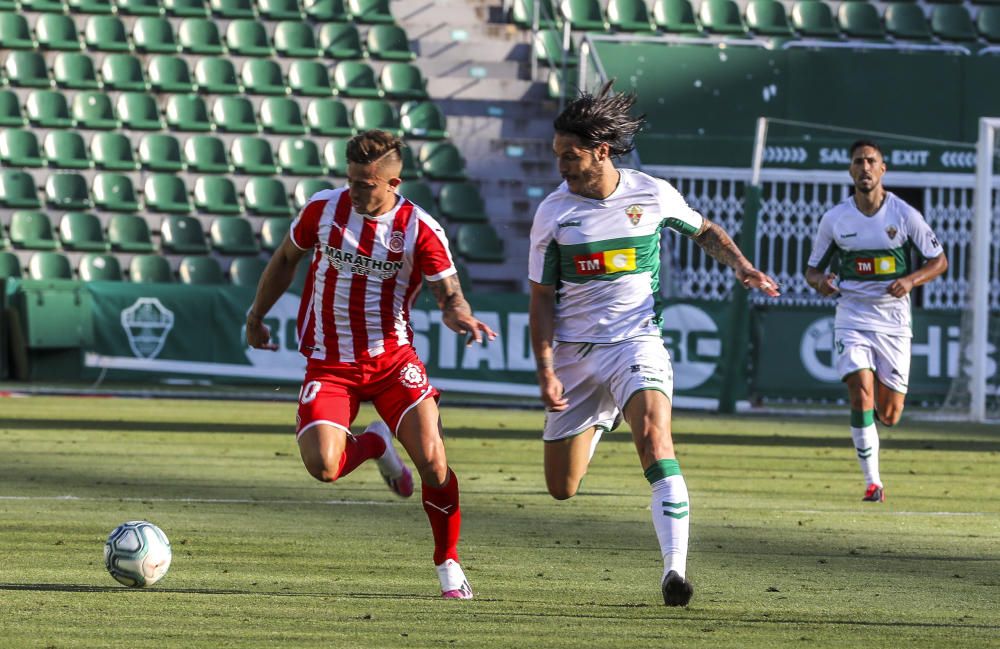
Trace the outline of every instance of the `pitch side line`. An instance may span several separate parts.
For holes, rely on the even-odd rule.
[[[282,499],[237,499],[215,498],[170,498],[112,497],[81,497],[72,495],[50,496],[0,496],[0,501],[83,501],[106,502],[142,502],[212,504],[254,504],[277,505],[372,505],[393,506],[401,504],[389,501],[352,500],[304,500]]]

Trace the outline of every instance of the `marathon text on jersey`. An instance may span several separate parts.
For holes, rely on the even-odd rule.
[[[355,253],[343,251],[329,245],[324,245],[323,250],[332,267],[339,271],[349,269],[351,273],[363,276],[373,276],[383,279],[387,279],[395,275],[402,269],[404,264],[401,260],[393,261],[376,259]]]

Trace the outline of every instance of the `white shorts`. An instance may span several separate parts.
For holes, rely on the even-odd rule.
[[[547,412],[542,440],[552,441],[575,436],[594,426],[611,431],[620,421],[621,412],[631,396],[642,390],[658,390],[672,400],[673,376],[669,355],[660,337],[642,337],[616,343],[599,344],[591,343],[557,343],[554,349],[554,369],[564,388],[564,395],[568,401],[567,409],[560,412]]]
[[[847,329],[835,329],[835,345],[837,354],[836,369],[844,381],[849,375],[861,370],[872,370],[879,381],[892,390],[903,394],[907,392],[911,358],[911,338],[878,332]]]

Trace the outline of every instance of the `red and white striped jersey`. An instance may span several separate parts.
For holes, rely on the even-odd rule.
[[[411,343],[413,336],[408,314],[424,277],[434,282],[456,273],[444,230],[428,213],[401,196],[391,212],[375,217],[359,214],[353,208],[346,188],[321,191],[313,196],[291,225],[291,242],[302,250],[314,250],[301,301],[298,318],[299,347],[302,354],[312,359],[346,363],[369,359]]]

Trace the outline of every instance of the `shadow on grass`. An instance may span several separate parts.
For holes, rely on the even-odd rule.
[[[46,419],[34,419],[0,418],[0,429],[41,430],[45,431],[70,429],[115,432],[153,432],[256,434],[292,434],[294,430],[294,420],[290,420],[287,424],[261,424],[173,421],[143,421],[112,419],[88,419],[72,420],[52,418]]]

